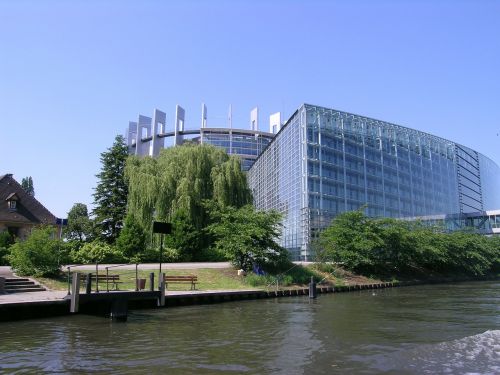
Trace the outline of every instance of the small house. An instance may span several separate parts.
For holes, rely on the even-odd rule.
[[[34,197],[26,192],[20,184],[14,179],[12,174],[0,175],[0,232],[7,230],[11,235],[22,240],[26,239],[29,235],[33,227],[44,224],[56,226],[56,217]]]

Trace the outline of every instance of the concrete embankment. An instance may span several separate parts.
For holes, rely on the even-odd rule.
[[[70,315],[70,300],[62,296],[63,292],[35,292],[26,294],[28,296],[10,296],[6,295],[0,296],[0,321],[5,321],[66,315]],[[300,296],[308,297],[309,293],[309,288],[296,288],[292,289],[266,291],[264,290],[225,290],[203,291],[167,291],[165,301],[165,307],[183,306],[201,304],[209,304],[243,300]],[[409,286],[438,283],[446,283],[473,280],[455,279],[440,279],[429,281],[386,282],[360,285],[342,286],[317,286],[317,294],[353,292],[365,290]],[[98,298],[93,303],[83,307],[80,311],[82,313],[103,316],[106,309],[103,303],[95,302],[103,299]],[[149,300],[141,300],[129,300],[129,309],[143,309],[160,308]],[[43,293],[47,296],[45,300],[33,300],[38,296],[43,295]],[[497,277],[488,277],[477,281],[492,280],[498,280]],[[101,292],[103,298],[108,292]],[[21,298],[25,298],[24,302]]]
[[[7,321],[65,315],[70,315],[70,300],[62,296],[63,292],[34,292],[14,296],[4,295],[0,297],[0,321]],[[308,288],[292,289],[271,291],[257,290],[176,291],[167,291],[165,301],[165,307],[182,306],[200,304],[208,304],[242,300],[298,296],[308,296]],[[392,283],[381,283],[365,285],[331,287],[317,286],[317,293],[327,293],[357,291],[365,289],[374,289],[391,287],[396,286]],[[101,315],[106,309],[104,304],[109,303],[98,298],[90,304],[82,306],[81,313]],[[140,309],[157,307],[149,300],[130,300],[129,309]],[[108,293],[106,291],[99,294],[104,298]],[[136,292],[140,294],[145,292]]]

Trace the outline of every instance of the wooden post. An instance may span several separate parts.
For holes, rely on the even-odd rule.
[[[72,290],[71,297],[70,312],[73,313],[77,313],[79,309],[79,304],[80,282],[80,273],[75,272],[73,273],[72,282]]]
[[[158,305],[161,306],[165,306],[165,273],[161,273],[160,286],[160,296],[158,301]]]
[[[154,272],[151,272],[150,275],[150,291],[154,291],[155,290],[154,279],[154,274],[155,276]]]
[[[128,312],[128,300],[124,298],[117,298],[112,301],[110,318],[111,317],[113,321],[125,321],[127,320]]]
[[[309,286],[309,298],[316,298],[317,296],[317,290],[315,281],[313,276],[311,276],[311,278]]]
[[[92,273],[88,273],[86,277],[86,294],[91,294],[92,290]]]
[[[5,292],[5,279],[4,277],[0,277],[0,294],[4,294]]]

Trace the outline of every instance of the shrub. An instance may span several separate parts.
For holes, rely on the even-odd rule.
[[[5,231],[0,233],[0,266],[7,265],[8,263],[7,255],[9,254],[9,248],[14,242],[14,240],[12,236],[8,231]]]
[[[92,263],[117,263],[125,261],[122,254],[110,245],[103,242],[97,241],[92,241],[94,242],[84,244],[81,248],[72,254],[73,261],[76,263],[81,263],[85,264]]]
[[[41,227],[34,230],[28,238],[22,242],[17,242],[10,247],[10,254],[8,258],[13,269],[20,275],[33,276],[39,277],[42,276],[50,276],[58,274],[59,268],[60,254],[62,241],[54,238],[54,229],[50,227]]]
[[[159,247],[147,247],[143,254],[141,254],[140,261],[143,262],[155,262],[153,263],[159,262],[160,256],[160,251]],[[179,250],[172,248],[168,247],[164,247],[162,254],[162,262],[168,263],[169,262],[175,262],[181,260],[181,254]]]
[[[296,283],[292,275],[259,275],[253,273],[249,273],[245,278],[245,282],[254,287],[263,287],[261,286],[275,287],[278,280],[279,282],[279,287],[288,286]]]

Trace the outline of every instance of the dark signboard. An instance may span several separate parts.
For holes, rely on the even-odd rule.
[[[170,234],[172,230],[172,226],[171,223],[164,222],[160,222],[154,221],[153,224],[153,233]]]

